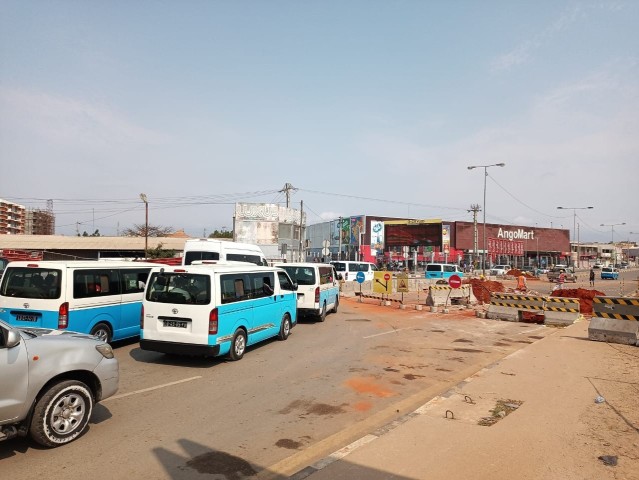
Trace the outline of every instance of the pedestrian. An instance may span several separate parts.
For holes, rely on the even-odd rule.
[[[527,290],[527,284],[525,276],[524,277],[523,273],[519,275],[517,283],[517,289],[521,292],[526,292]]]
[[[589,275],[590,282],[590,286],[593,286],[594,288],[595,273],[593,268],[591,267]]]
[[[563,285],[565,282],[565,271],[562,269],[559,274],[557,278],[557,283],[554,289],[555,290],[561,290],[563,289]]]

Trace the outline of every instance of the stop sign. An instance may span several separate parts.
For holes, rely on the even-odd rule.
[[[386,273],[384,274],[384,278],[386,281],[390,280],[391,277],[390,274]]]
[[[462,281],[459,275],[451,275],[448,281],[450,287],[453,288],[460,288],[462,284]]]

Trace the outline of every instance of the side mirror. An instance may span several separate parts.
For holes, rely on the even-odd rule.
[[[21,341],[21,337],[17,330],[13,329],[6,329],[2,328],[1,330],[6,341],[3,342],[3,344],[0,344],[0,347],[8,348],[12,348],[18,345]]]
[[[298,289],[298,284],[294,282],[292,285],[293,291],[297,291]]]

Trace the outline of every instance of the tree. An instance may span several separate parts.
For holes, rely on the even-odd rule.
[[[229,231],[225,230],[219,231],[217,229],[209,235],[208,238],[233,238],[233,231]]]
[[[158,225],[148,225],[148,236],[146,233],[146,225],[134,224],[133,228],[128,228],[123,231],[123,236],[136,237],[164,237],[170,234],[174,231],[172,227],[166,227]]]
[[[98,229],[96,229],[93,234],[88,234],[85,230],[81,236],[78,232],[77,236],[90,237],[100,237],[101,235]]]
[[[155,248],[151,248],[147,250],[147,258],[151,259],[158,258],[171,258],[175,257],[176,251],[174,250],[163,250],[163,243],[159,243]]]

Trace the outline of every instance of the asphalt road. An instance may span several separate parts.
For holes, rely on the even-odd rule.
[[[609,296],[623,296],[631,293],[639,289],[639,268],[620,270],[620,275],[618,280],[602,280],[600,277],[600,270],[595,270],[595,282],[594,287],[591,287],[589,281],[589,270],[577,270],[577,283],[568,282],[564,284],[564,288],[568,289],[579,288],[593,289],[603,292]],[[545,275],[541,275],[540,281],[532,281],[528,282],[528,287],[538,291],[543,294],[550,292],[555,284],[548,281]]]
[[[283,478],[407,413],[491,363],[543,337],[552,330],[539,325],[476,319],[472,313],[440,315],[374,305],[343,299],[338,313],[329,315],[324,323],[305,321],[296,326],[287,341],[270,341],[250,349],[241,361],[174,357],[140,350],[137,343],[118,345],[115,352],[120,362],[121,383],[118,394],[95,407],[88,432],[73,444],[51,450],[40,448],[25,438],[0,443],[0,469],[3,478],[22,479],[152,478],[156,479],[241,478],[258,473],[259,478]]]

